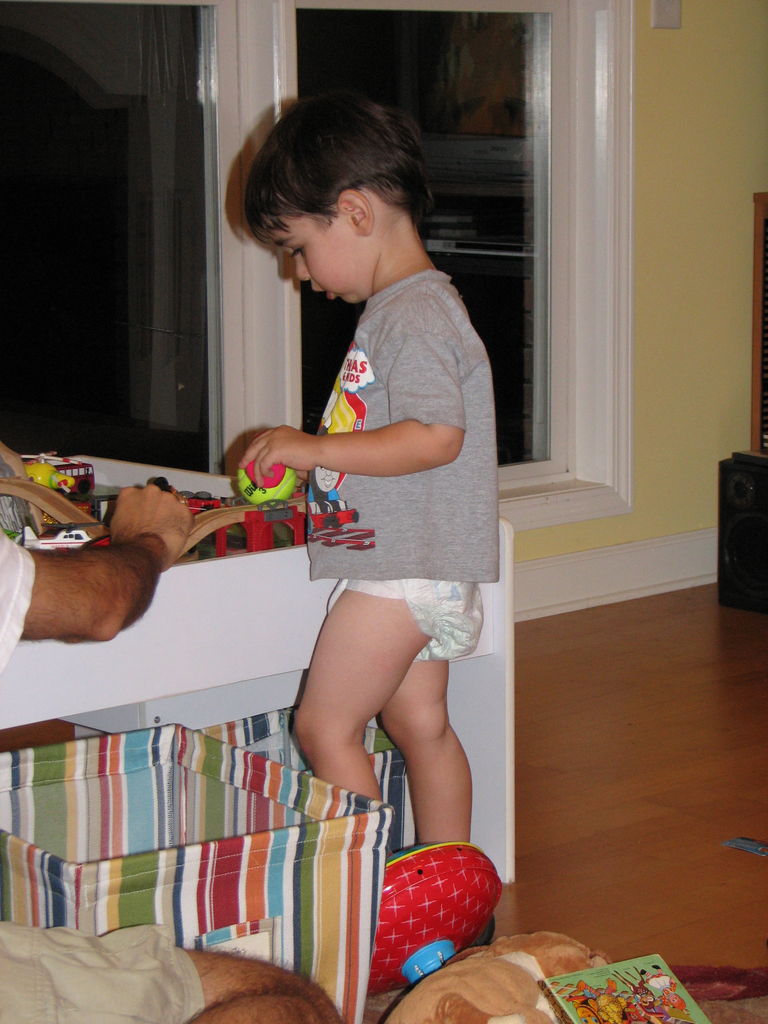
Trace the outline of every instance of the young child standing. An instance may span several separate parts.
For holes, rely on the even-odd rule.
[[[449,722],[447,707],[448,660],[474,650],[483,621],[478,582],[498,580],[497,468],[492,380],[487,355],[449,278],[434,268],[420,238],[417,225],[432,203],[417,132],[405,114],[353,94],[335,93],[301,100],[276,124],[256,158],[246,188],[246,214],[254,235],[289,252],[298,278],[333,299],[366,304],[316,436],[283,425],[260,433],[249,445],[239,465],[254,461],[258,484],[277,462],[309,473],[308,510],[311,577],[340,579],[315,649],[295,723],[298,740],[315,773],[327,781],[378,800],[380,790],[361,742],[365,726],[375,715],[406,760],[418,842],[468,841],[471,815],[471,776],[466,756]]]

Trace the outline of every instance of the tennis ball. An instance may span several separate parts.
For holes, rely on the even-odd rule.
[[[245,469],[238,469],[237,478],[238,486],[243,497],[254,505],[260,505],[266,502],[276,500],[287,500],[292,496],[296,487],[296,475],[294,470],[281,464],[276,464],[270,467],[270,473],[264,480],[264,486],[258,487],[254,481],[254,465],[251,461]]]

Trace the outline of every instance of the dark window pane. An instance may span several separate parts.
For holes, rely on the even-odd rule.
[[[0,380],[0,437],[15,450],[32,453],[51,449],[208,470],[209,464],[207,279],[209,262],[206,238],[205,108],[198,85],[205,10],[193,7],[155,7],[139,5],[6,3],[0,6],[0,137],[2,141],[0,208],[4,227],[0,258],[4,283],[5,365]]]

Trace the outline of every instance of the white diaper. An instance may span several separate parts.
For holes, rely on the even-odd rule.
[[[420,629],[431,638],[414,660],[448,660],[472,653],[477,646],[483,623],[482,601],[479,584],[470,582],[453,582],[423,579],[400,580],[340,580],[331,597],[330,606],[346,588],[380,597],[405,600]]]

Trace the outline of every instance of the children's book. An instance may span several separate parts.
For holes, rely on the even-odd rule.
[[[662,958],[657,955],[649,955],[546,979],[540,983],[559,1020],[564,1024],[677,1024],[709,1024],[709,1020]]]

